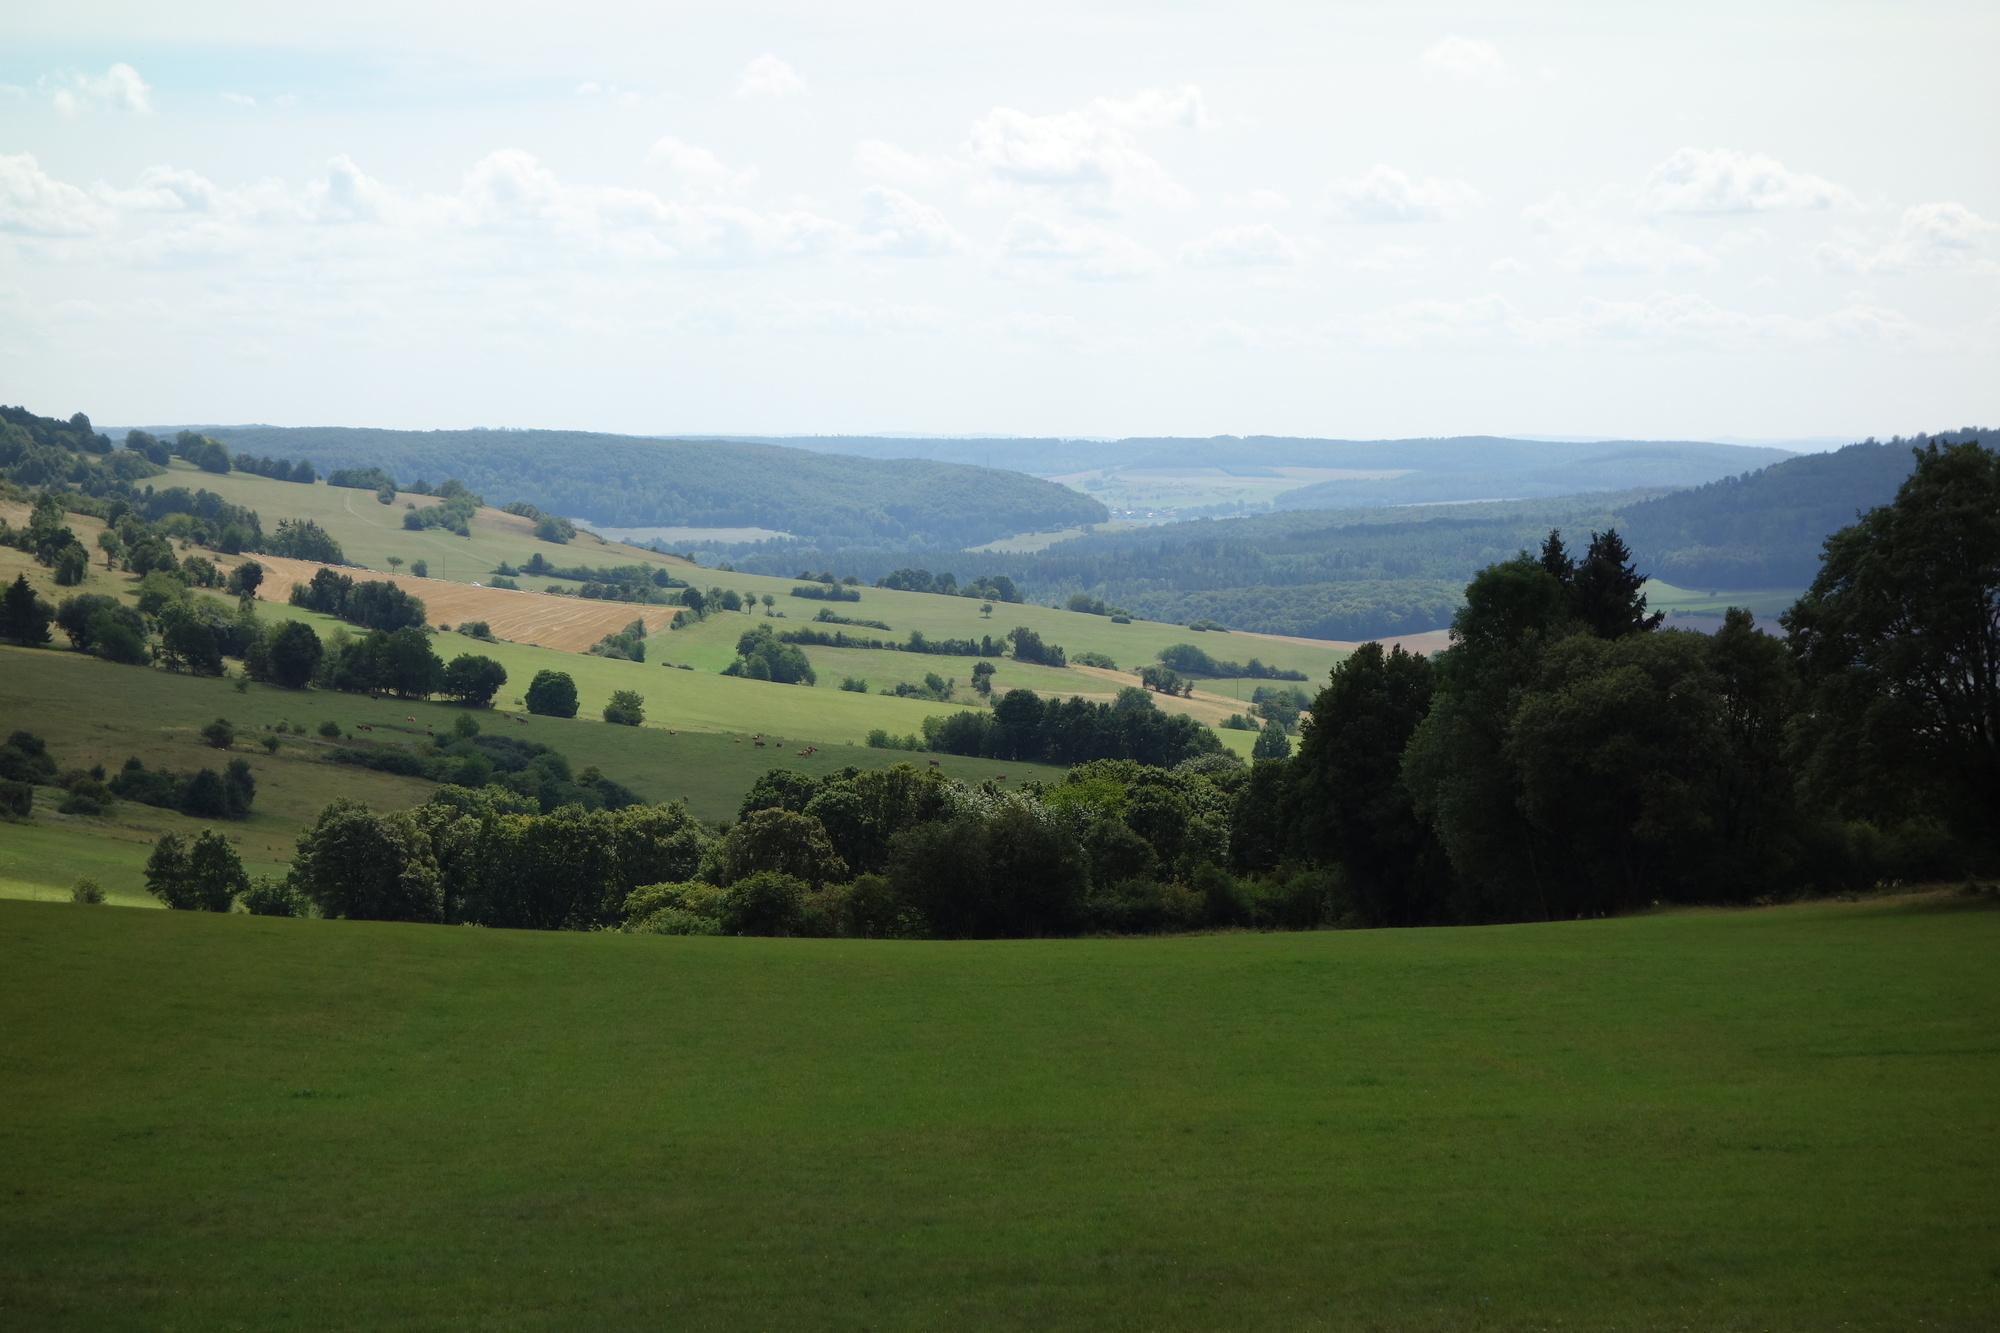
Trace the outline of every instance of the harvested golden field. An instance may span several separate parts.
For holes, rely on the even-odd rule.
[[[578,653],[639,618],[651,634],[664,628],[678,613],[678,608],[603,601],[484,587],[408,575],[348,570],[358,580],[386,581],[423,600],[430,623],[458,625],[467,621],[485,621],[496,638]],[[293,583],[308,583],[322,564],[266,555],[256,557],[268,572],[259,592],[260,600],[287,601]]]

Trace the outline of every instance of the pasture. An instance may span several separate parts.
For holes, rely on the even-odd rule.
[[[1155,658],[1160,649],[1176,643],[1197,642],[1218,658],[1247,662],[1251,658],[1308,673],[1314,689],[1351,646],[1245,634],[1191,632],[1182,626],[1143,621],[1120,625],[1107,618],[1030,604],[994,604],[990,617],[980,615],[981,600],[864,587],[861,602],[828,604],[789,596],[797,580],[689,566],[678,558],[584,534],[566,546],[537,541],[527,520],[489,508],[476,513],[466,539],[437,528],[418,533],[401,529],[405,504],[435,504],[431,497],[401,495],[391,507],[378,504],[373,492],[275,481],[250,474],[212,475],[177,460],[170,475],[155,482],[207,488],[236,503],[257,509],[268,532],[280,517],[311,517],[341,542],[349,557],[381,575],[391,554],[426,561],[433,581],[489,582],[492,569],[503,560],[519,567],[537,551],[554,564],[603,566],[642,563],[669,567],[671,574],[704,588],[719,587],[757,598],[769,593],[790,620],[810,620],[824,605],[845,616],[882,620],[894,626],[890,633],[861,629],[857,633],[904,639],[915,629],[934,639],[1001,635],[1023,624],[1072,652],[1104,652],[1128,672]],[[538,592],[552,582],[572,590],[578,585],[546,579],[524,579],[521,586]]]
[[[554,1328],[1644,1330],[1991,1329],[2000,1319],[1996,1007],[2000,911],[1939,896],[1513,927],[1103,940],[913,943],[529,933],[0,902],[0,1089],[0,1307],[9,1328]]]

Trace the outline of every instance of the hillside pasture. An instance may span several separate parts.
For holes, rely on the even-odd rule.
[[[405,574],[341,572],[356,579],[389,582],[423,601],[429,623],[454,625],[484,620],[495,637],[568,652],[582,652],[608,635],[616,633],[636,619],[645,622],[649,633],[661,630],[679,614],[679,608],[556,596],[541,592],[484,587]],[[306,584],[323,565],[315,562],[260,555],[251,557],[268,569],[267,577],[259,589],[259,600],[285,602],[294,584]],[[238,562],[225,557],[218,563],[233,567]]]
[[[2000,1002],[2000,912],[1935,897],[1508,927],[1099,940],[926,943],[559,934],[0,903],[0,1050],[9,1095],[0,1130],[0,1305],[11,1328],[555,1329],[559,1328],[1639,1330],[1983,1330],[1999,1324],[2000,1148],[1990,1016]]]
[[[0,897],[64,898],[77,875],[90,875],[123,901],[148,903],[140,875],[152,844],[163,831],[189,835],[214,825],[230,835],[251,874],[282,874],[300,834],[337,795],[361,799],[377,809],[401,809],[423,801],[437,788],[428,782],[330,762],[319,724],[334,721],[349,737],[404,742],[447,731],[467,710],[449,704],[277,688],[117,665],[57,647],[33,650],[0,644],[0,737],[18,727],[42,736],[64,770],[101,764],[114,774],[131,755],[153,768],[189,771],[245,757],[258,783],[254,813],[245,821],[204,821],[124,800],[104,817],[59,814],[52,788],[39,791],[34,823],[0,823]],[[635,664],[500,644],[501,651],[535,655],[507,687],[517,695],[537,661],[631,669],[631,674],[581,672],[579,683],[598,704],[572,720],[526,715],[511,705],[472,713],[486,731],[502,731],[554,747],[578,770],[594,765],[650,802],[682,802],[703,821],[733,819],[747,789],[769,768],[785,767],[820,776],[850,765],[874,770],[907,761],[973,784],[1005,774],[1007,782],[1060,779],[1057,767],[867,749],[862,735],[830,741],[814,729],[756,725],[695,730],[678,721],[661,679],[726,687],[719,711],[751,714],[758,699],[793,687],[645,668]],[[649,723],[642,727],[613,726],[597,719],[610,690],[629,684],[649,692]],[[906,732],[942,706],[851,695]],[[227,754],[204,745],[198,729],[219,716],[232,721],[242,738]],[[274,756],[260,746],[265,730],[281,721],[308,734],[284,736]],[[480,652],[475,643],[445,635],[437,645],[448,654],[455,642]],[[325,631],[330,621],[285,607]],[[812,724],[817,716],[809,709],[785,715]]]

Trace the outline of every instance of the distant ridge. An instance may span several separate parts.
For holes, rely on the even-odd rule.
[[[200,426],[235,451],[311,458],[320,468],[378,466],[404,481],[455,476],[496,504],[520,499],[579,520],[620,527],[667,526],[769,529],[852,542],[975,545],[1020,532],[1058,529],[1103,521],[1109,515],[1102,504],[1078,492],[1022,473],[936,460],[900,461],[842,455],[754,441],[636,437],[573,431],[478,429],[421,432],[380,428]]]
[[[1833,452],[1799,456],[1756,471],[1630,506],[1620,513],[1621,530],[1644,569],[1680,587],[1751,588],[1803,587],[1816,575],[1824,538],[1855,521],[1858,512],[1889,502],[1913,465],[1913,449],[1931,438],[1946,443],[1976,441],[1992,448],[2000,432],[1970,427],[1885,443],[1869,440]]]
[[[917,458],[1011,468],[1046,478],[1103,470],[1205,467],[1240,474],[1281,467],[1407,471],[1412,475],[1376,480],[1343,479],[1314,482],[1280,494],[1273,504],[1279,509],[1316,509],[1546,497],[1641,487],[1695,485],[1793,457],[1786,449],[1695,441],[1607,440],[1565,441],[1482,435],[1453,437],[1358,440],[1282,436],[1136,437],[1122,439],[835,436],[794,438],[754,437],[756,441],[877,458]]]

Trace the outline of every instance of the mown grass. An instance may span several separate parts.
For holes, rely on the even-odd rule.
[[[9,1328],[559,1328],[1988,1329],[2000,1322],[1996,1011],[2000,914],[1935,899],[1485,929],[959,944],[559,935],[0,903],[0,1314]]]

